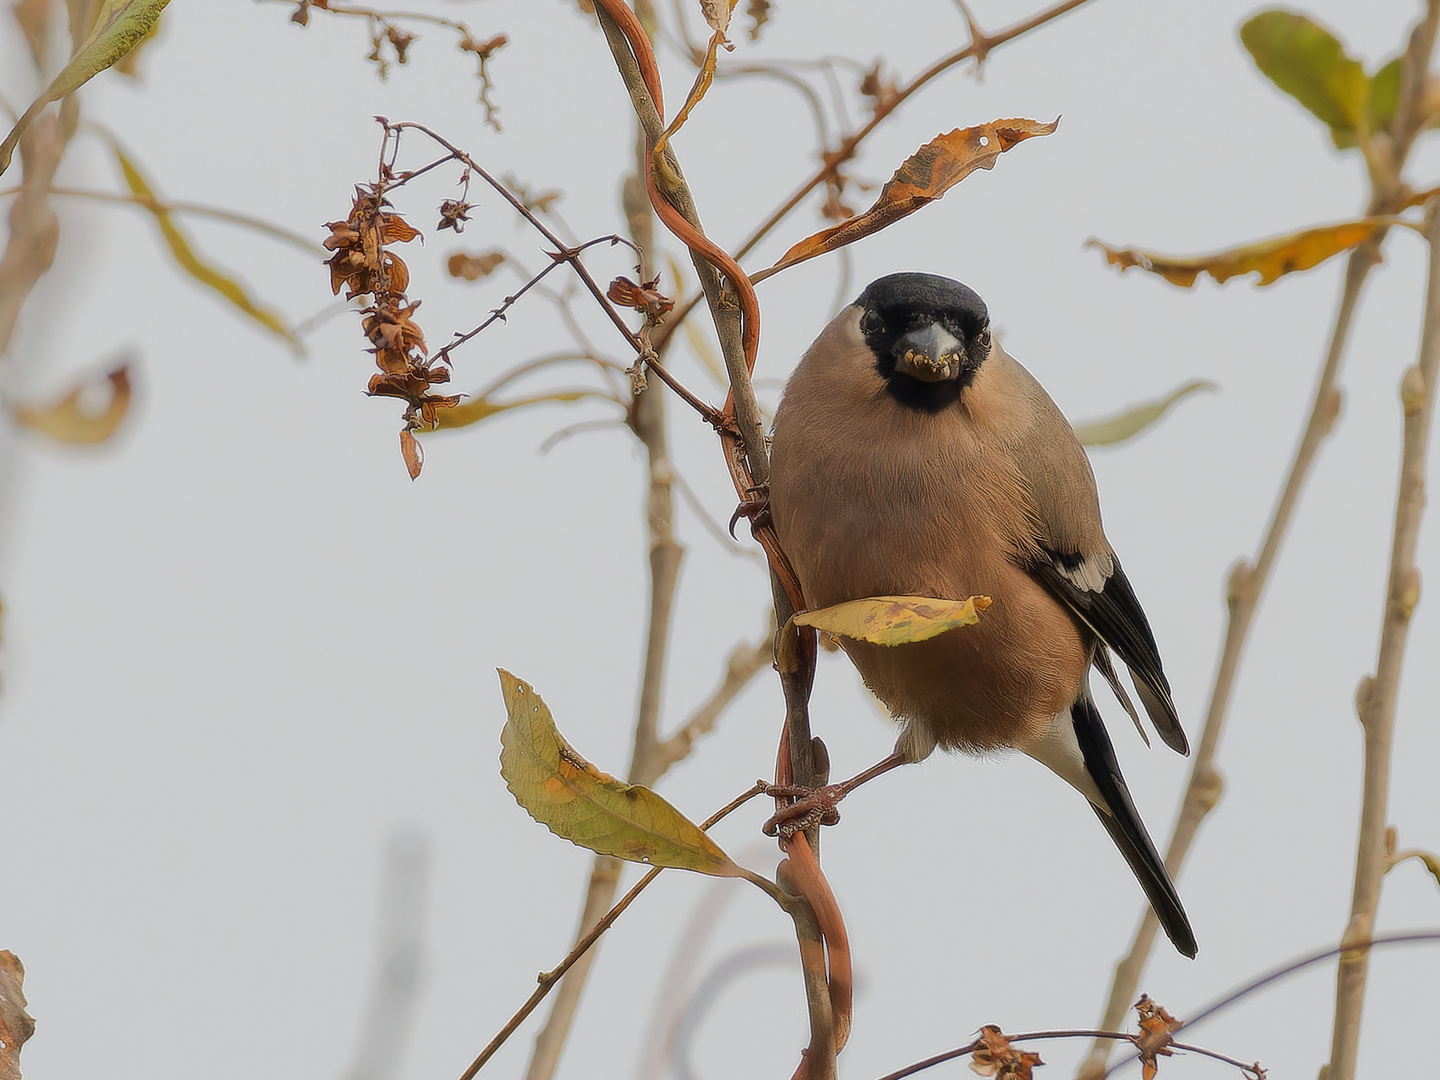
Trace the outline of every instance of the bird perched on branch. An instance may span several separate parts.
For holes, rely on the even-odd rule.
[[[1111,651],[1127,666],[1141,703],[1162,740],[1180,754],[1189,754],[1150,626],[1102,528],[1095,478],[1073,430],[1038,382],[993,340],[986,305],[970,287],[940,276],[905,272],[877,279],[826,327],[796,367],[775,417],[769,498],[773,526],[813,609],[873,596],[993,597],[980,622],[922,641],[891,647],[844,639],[841,644],[873,692],[904,725],[894,756],[883,765],[923,760],[936,746],[978,754],[1013,747],[1043,763],[1084,795],[1135,873],[1168,936],[1181,953],[1194,957],[1196,942],[1178,895],[1134,805],[1087,683],[1091,666],[1107,679],[1139,728],[1139,717],[1115,674]]]

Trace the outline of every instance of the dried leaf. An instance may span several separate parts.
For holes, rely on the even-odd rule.
[[[1436,880],[1437,885],[1440,885],[1440,857],[1430,852],[1417,849],[1410,849],[1397,853],[1390,854],[1386,861],[1386,872],[1403,862],[1411,858],[1419,860]]]
[[[748,31],[751,42],[758,41],[763,28],[770,18],[773,5],[771,0],[748,0],[746,12],[752,23]]]
[[[879,231],[936,199],[977,169],[991,169],[1001,154],[1025,139],[1054,133],[1059,122],[1043,123],[1019,118],[1000,120],[939,135],[904,162],[884,187],[875,204],[862,214],[817,233],[794,245],[766,274],[773,273],[813,257],[837,249]]]
[[[132,394],[128,363],[124,363],[100,378],[90,377],[81,380],[65,395],[49,405],[37,408],[18,406],[14,409],[15,419],[24,426],[41,432],[61,442],[76,444],[97,444],[105,441],[113,435],[127,414]]]
[[[27,1002],[23,991],[24,967],[19,958],[6,949],[0,952],[0,1080],[21,1080],[19,1056],[22,1046],[34,1032],[35,1022],[26,1011]]]
[[[712,30],[724,39],[738,0],[700,0],[700,5],[703,17]]]
[[[737,876],[741,871],[705,833],[662,798],[642,786],[626,784],[598,770],[575,752],[557,731],[550,712],[533,688],[503,669],[499,675],[509,717],[502,734],[501,772],[516,800],[535,819],[557,835],[594,852],[652,865],[693,870],[715,876]]]
[[[999,1080],[1033,1080],[1033,1067],[1045,1064],[1037,1053],[1024,1051],[1011,1046],[1009,1039],[1004,1036],[1000,1028],[994,1025],[986,1025],[981,1030],[980,1042],[973,1052],[970,1069],[980,1076],[995,1077]]]
[[[1081,443],[1088,446],[1114,445],[1134,437],[1159,420],[1172,406],[1185,397],[1196,392],[1217,389],[1215,384],[1205,380],[1191,380],[1164,397],[1132,407],[1109,418],[1075,426],[1075,434]]]
[[[1164,1008],[1143,993],[1134,1007],[1139,1015],[1141,1034],[1130,1037],[1138,1049],[1141,1063],[1143,1080],[1152,1080],[1157,1073],[1157,1056],[1170,1056],[1174,1053],[1170,1048],[1174,1033],[1183,1028],[1183,1021],[1176,1020]]]
[[[659,274],[654,278],[639,285],[627,277],[620,276],[613,279],[607,291],[607,298],[613,302],[636,310],[646,315],[653,322],[657,322],[667,313],[674,308],[674,301],[658,291]]]
[[[474,255],[461,251],[457,251],[448,256],[447,269],[451,276],[469,281],[475,281],[487,276],[505,262],[507,256],[497,251]]]
[[[1361,219],[1307,230],[1212,254],[1192,257],[1173,257],[1131,248],[1115,248],[1093,237],[1086,245],[1102,249],[1109,264],[1125,269],[1137,267],[1159,275],[1177,286],[1191,288],[1202,271],[1209,274],[1219,283],[1239,275],[1255,271],[1259,276],[1258,286],[1269,285],[1288,273],[1311,269],[1335,255],[1359,245],[1380,227],[1395,223],[1390,219]]]
[[[1346,54],[1342,43],[1327,29],[1304,15],[1289,11],[1275,10],[1258,13],[1241,26],[1240,38],[1262,72],[1281,90],[1289,94],[1339,136],[1348,136],[1353,145],[1356,130],[1367,116],[1372,86],[1361,64]]]
[[[169,0],[104,0],[89,34],[66,65],[41,95],[29,107],[0,146],[0,175],[8,168],[15,148],[27,127],[46,105],[72,93],[95,75],[119,61],[148,35]]]
[[[217,292],[237,308],[267,329],[283,338],[298,349],[301,344],[287,325],[274,313],[255,304],[238,282],[200,259],[169,213],[155,202],[156,196],[151,186],[137,167],[116,145],[113,150],[130,191],[146,202],[176,263],[195,280]]]
[[[789,622],[795,626],[811,626],[827,634],[838,635],[882,645],[895,646],[924,641],[956,628],[977,623],[980,615],[992,602],[988,596],[975,596],[962,601],[909,596],[885,596],[854,600],[829,607],[796,613]],[[797,636],[792,626],[788,624],[779,638],[777,664],[783,673],[798,669]]]
[[[412,481],[418,478],[423,467],[424,457],[424,451],[411,429],[406,428],[401,430],[399,438],[403,460]]]
[[[438,415],[435,427],[439,429],[452,429],[470,426],[499,413],[516,408],[547,402],[572,402],[592,398],[611,400],[607,395],[591,390],[573,390],[552,392],[513,401],[499,402],[483,396],[473,396]]]

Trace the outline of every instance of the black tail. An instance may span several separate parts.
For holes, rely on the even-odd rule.
[[[1164,930],[1178,951],[1191,959],[1197,954],[1197,945],[1189,922],[1173,883],[1143,824],[1132,800],[1101,717],[1087,693],[1083,693],[1071,710],[1075,730],[1086,768],[1112,812],[1108,813],[1098,807],[1092,807],[1135,874]]]

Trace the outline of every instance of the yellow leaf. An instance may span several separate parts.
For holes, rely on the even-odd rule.
[[[41,432],[61,442],[79,444],[93,444],[103,442],[112,436],[127,414],[132,392],[128,363],[122,364],[99,379],[89,377],[76,384],[67,394],[49,405],[37,408],[19,406],[14,409],[16,420],[22,425]],[[104,397],[97,401],[97,391]]]
[[[169,0],[104,0],[89,33],[66,65],[41,95],[29,107],[0,146],[0,175],[7,169],[19,140],[36,115],[48,104],[72,93],[95,75],[114,64],[127,54],[149,34]]]
[[[1018,118],[996,121],[939,135],[906,160],[884,187],[875,204],[865,212],[815,234],[793,246],[774,266],[751,277],[754,281],[818,255],[843,247],[882,229],[934,201],[976,169],[991,169],[1000,155],[1024,139],[1053,133],[1059,125]]]
[[[1080,442],[1088,446],[1113,445],[1134,437],[1159,420],[1172,406],[1185,397],[1199,391],[1216,389],[1216,384],[1203,380],[1192,380],[1164,397],[1132,407],[1114,416],[1102,420],[1075,426],[1074,431]]]
[[[609,401],[613,399],[602,393],[586,390],[572,390],[547,393],[512,401],[496,402],[485,396],[471,396],[458,404],[437,414],[435,428],[441,430],[465,427],[478,423],[494,415],[512,409],[547,402],[570,402],[593,398],[597,398]]]
[[[1118,249],[1092,237],[1087,246],[1099,247],[1105,254],[1108,263],[1124,269],[1137,267],[1159,275],[1174,285],[1191,288],[1200,273],[1207,272],[1219,283],[1241,274],[1252,272],[1259,274],[1258,286],[1269,285],[1287,273],[1310,269],[1339,253],[1359,245],[1384,225],[1403,224],[1391,218],[1360,220],[1319,227],[1212,254],[1193,257],[1173,257],[1130,248]]]
[[[923,641],[955,628],[978,623],[980,614],[992,603],[988,596],[974,596],[962,601],[911,596],[884,596],[853,600],[824,608],[795,613],[780,636],[777,651],[777,665],[782,672],[792,672],[798,669],[797,641],[793,626],[810,626],[824,632],[887,646],[896,646]]]
[[[855,600],[821,609],[797,613],[793,619],[798,625],[811,626],[826,632],[888,646],[893,646],[923,641],[955,628],[977,623],[981,612],[991,604],[990,597],[976,596],[960,601],[909,596],[885,596]]]
[[[237,308],[269,330],[284,338],[299,350],[300,343],[293,333],[277,315],[256,305],[236,281],[200,259],[168,211],[161,207],[150,184],[137,167],[117,145],[113,150],[130,191],[144,201],[140,204],[151,212],[174,259],[184,271],[196,280],[217,292]]]
[[[703,831],[657,794],[642,786],[627,784],[606,774],[582,758],[559,734],[549,709],[531,686],[502,669],[498,671],[509,717],[502,733],[501,773],[517,802],[535,819],[557,835],[591,851],[656,866],[687,869],[714,876],[738,876],[743,872]]]

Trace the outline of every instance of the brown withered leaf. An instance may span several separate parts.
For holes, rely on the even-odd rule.
[[[129,364],[123,363],[99,378],[91,376],[81,380],[61,398],[47,405],[39,407],[17,406],[14,411],[16,420],[24,426],[43,433],[60,442],[76,444],[95,444],[103,442],[113,435],[127,414],[132,394]]]
[[[551,712],[531,686],[502,669],[498,671],[509,718],[502,731],[501,773],[516,800],[533,818],[559,836],[591,851],[651,865],[685,869],[720,877],[738,876],[741,871],[707,834],[651,789],[617,780],[581,757],[558,732]]]
[[[1033,1068],[1045,1064],[1037,1053],[1024,1051],[1013,1047],[997,1025],[986,1025],[981,1030],[980,1043],[973,1052],[970,1067],[972,1071],[981,1076],[994,1077],[998,1080],[1033,1080]]]
[[[724,39],[736,5],[739,0],[700,0],[700,5],[703,17],[709,26]]]
[[[19,1057],[22,1046],[33,1035],[35,1023],[26,1010],[27,1001],[23,992],[24,967],[19,958],[7,950],[0,950],[0,1080],[21,1080]]]
[[[936,137],[904,162],[883,188],[875,204],[862,214],[821,231],[794,245],[775,265],[764,272],[767,276],[813,257],[835,250],[883,229],[944,195],[949,189],[977,169],[991,169],[1000,155],[1025,139],[1052,134],[1059,124],[1014,118],[957,130]]]
[[[418,478],[423,467],[424,457],[423,449],[413,433],[408,427],[400,431],[400,444],[403,459],[410,477],[412,481]]]
[[[1270,285],[1285,274],[1311,269],[1335,255],[1355,247],[1366,240],[1380,227],[1395,223],[1390,219],[1363,219],[1310,229],[1211,254],[1192,257],[1175,257],[1129,248],[1115,248],[1093,237],[1086,246],[1101,248],[1109,265],[1119,266],[1122,272],[1133,266],[1158,275],[1177,286],[1191,288],[1202,271],[1221,283],[1242,274],[1254,272],[1259,275],[1258,286]]]
[[[636,310],[647,315],[650,320],[657,322],[674,307],[674,301],[658,291],[657,287],[659,279],[658,275],[644,284],[637,284],[626,276],[618,276],[611,282],[607,292],[607,298],[613,302]]]
[[[878,109],[888,106],[898,94],[894,80],[883,73],[882,61],[877,60],[873,67],[863,76],[859,89],[862,95],[872,99],[872,109]]]
[[[440,218],[437,226],[437,230],[451,229],[458,234],[463,232],[465,222],[469,221],[469,211],[473,205],[463,200],[446,200],[442,201],[439,207]]]
[[[1131,1037],[1138,1050],[1141,1063],[1143,1080],[1152,1080],[1157,1073],[1157,1056],[1170,1056],[1174,1053],[1170,1048],[1174,1034],[1183,1026],[1183,1022],[1175,1019],[1164,1008],[1143,993],[1134,1007],[1139,1015],[1141,1034]]]
[[[770,20],[772,5],[771,0],[748,0],[746,12],[752,23],[748,31],[751,42],[758,41],[763,27]]]
[[[451,276],[469,281],[475,281],[487,276],[507,260],[503,253],[496,251],[485,253],[470,254],[463,251],[456,251],[450,255],[447,264],[448,271]]]

